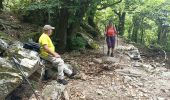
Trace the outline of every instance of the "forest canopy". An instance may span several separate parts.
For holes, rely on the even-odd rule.
[[[151,45],[157,47],[163,48],[170,51],[170,32],[169,28],[170,24],[170,16],[169,18],[170,10],[170,0],[0,0],[0,7],[1,11],[11,11],[15,13],[22,18],[22,22],[27,22],[35,24],[42,26],[45,24],[50,24],[56,27],[56,30],[53,39],[58,46],[60,43],[60,49],[66,49],[66,48],[70,49],[73,44],[80,42],[80,47],[84,47],[85,44],[80,37],[76,37],[78,33],[89,34],[93,39],[97,39],[103,36],[104,31],[107,24],[110,19],[115,25],[120,36],[124,37],[126,40],[145,45],[149,47]],[[80,41],[73,41],[78,38]]]

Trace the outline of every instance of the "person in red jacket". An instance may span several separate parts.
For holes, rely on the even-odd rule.
[[[107,55],[109,56],[110,54],[110,48],[111,50],[111,55],[113,58],[113,53],[115,46],[115,42],[117,41],[115,41],[117,33],[116,29],[112,22],[113,21],[109,21],[109,23],[106,28],[105,32],[107,45],[108,47]]]

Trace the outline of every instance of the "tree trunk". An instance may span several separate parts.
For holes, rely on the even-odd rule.
[[[69,15],[69,13],[67,9],[61,9],[59,16],[58,22],[59,21],[57,24],[58,24],[58,28],[56,30],[56,39],[57,37],[56,42],[57,42],[56,44],[57,48],[56,46],[57,50],[60,50],[58,51],[63,50],[61,51],[65,50],[67,43],[66,39],[67,41],[67,30]]]
[[[94,22],[94,18],[96,10],[94,12],[94,9],[92,9],[89,14],[88,19],[88,24],[93,27],[96,28],[96,26]]]
[[[126,12],[118,12],[114,10],[114,12],[118,15],[119,21],[118,29],[117,29],[120,35],[123,36],[124,32],[124,28],[125,20]]]
[[[2,11],[3,7],[3,0],[0,0],[0,11]]]
[[[159,23],[158,28],[158,38],[157,41],[159,45],[161,43],[161,39],[162,29],[162,23]]]
[[[141,37],[140,42],[143,43],[144,32],[142,27],[141,32]]]
[[[167,33],[168,28],[166,27],[164,27],[163,30],[162,38],[161,41],[162,39],[162,44],[165,45],[167,44],[167,38],[168,34],[167,36],[168,31]]]
[[[80,5],[83,5],[78,9],[77,9],[76,13],[73,15],[71,16],[75,16],[77,18],[76,21],[72,22],[69,26],[68,30],[68,34],[66,35],[68,35],[67,40],[67,49],[69,49],[71,45],[70,42],[72,38],[80,29],[80,25],[87,10],[87,7],[89,3],[90,2],[82,1],[81,0]]]
[[[139,27],[139,23],[138,18],[134,16],[133,19],[133,28],[134,26],[132,33],[132,41],[136,42],[137,44],[138,33]]]
[[[132,35],[132,41],[133,41],[137,43],[137,38],[138,34],[137,36],[138,32],[138,28],[134,27]]]
[[[142,18],[140,26],[141,26],[140,31],[141,35],[140,42],[141,43],[145,42],[143,41],[144,39],[143,40],[144,36],[144,27],[143,22],[144,18]]]
[[[132,36],[133,25],[130,25],[128,31],[128,39],[130,40]]]
[[[88,25],[83,24],[81,25],[86,31],[86,32],[90,33],[93,37],[98,37],[98,36],[100,32],[94,21],[94,17],[96,12],[97,11],[93,9],[90,11],[90,15],[88,17]]]

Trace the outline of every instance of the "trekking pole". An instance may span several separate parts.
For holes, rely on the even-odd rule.
[[[118,46],[118,34],[117,36],[117,48]]]
[[[22,76],[27,82],[31,88],[33,93],[35,96],[37,100],[40,100],[33,87],[31,83],[28,79],[24,73],[23,69],[22,69],[18,59],[13,56],[12,58],[14,62],[16,67],[20,72]]]
[[[105,43],[105,37],[104,35],[103,47],[103,54],[104,56],[104,51],[105,47],[104,49],[105,45],[104,47]]]
[[[105,46],[106,36],[106,26],[105,24],[105,29],[103,33],[104,33],[104,37],[103,46],[103,56],[104,54],[104,48],[105,50],[104,46],[105,48],[104,44]]]

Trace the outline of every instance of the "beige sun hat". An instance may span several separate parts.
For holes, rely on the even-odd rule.
[[[46,30],[55,29],[55,27],[53,27],[50,25],[45,25],[43,28],[43,30]]]

